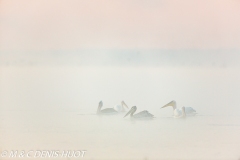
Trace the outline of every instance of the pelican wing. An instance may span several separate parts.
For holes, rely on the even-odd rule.
[[[134,115],[133,117],[136,118],[147,118],[148,117],[149,118],[155,116],[153,115],[147,111],[146,110],[141,112],[140,112]]]
[[[195,110],[191,107],[185,107],[185,112],[188,113],[193,113],[197,111]]]

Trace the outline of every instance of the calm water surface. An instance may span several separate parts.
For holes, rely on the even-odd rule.
[[[0,116],[0,150],[87,150],[84,159],[198,159],[231,159],[238,160],[240,156],[240,120],[238,103],[239,85],[238,69],[211,69],[197,68],[193,69],[159,68],[90,68],[66,67],[60,68],[26,67],[19,68],[7,67],[1,69],[0,85],[1,89]],[[157,117],[152,120],[140,121],[129,120],[129,117],[123,118],[124,114],[109,116],[99,116],[95,114],[99,100],[104,102],[103,108],[113,106],[123,100],[130,106],[136,105],[138,108],[137,112],[146,109]],[[194,107],[199,112],[197,116],[184,119],[172,119],[172,108],[159,109],[166,103],[173,99],[177,100],[179,108],[183,105]]]

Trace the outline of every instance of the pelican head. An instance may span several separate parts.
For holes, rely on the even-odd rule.
[[[176,110],[176,101],[172,100],[174,101],[172,101],[168,103],[162,107],[160,108],[166,108],[164,107],[172,106],[174,110],[175,108]]]
[[[100,112],[103,105],[103,103],[104,102],[100,101],[98,106],[97,113],[99,113]]]
[[[136,112],[137,108],[136,106],[133,106],[124,117],[128,116],[130,114],[131,114],[130,117],[131,116]]]

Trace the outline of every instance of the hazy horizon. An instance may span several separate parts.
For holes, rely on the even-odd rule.
[[[239,50],[158,50],[154,49],[150,50],[138,50],[116,49],[102,50],[104,49],[87,49],[89,50],[62,51],[58,50],[54,51],[23,52],[0,53],[0,66],[106,66],[111,67],[115,66],[124,67],[186,67],[218,67],[222,68],[231,67],[239,67],[239,63],[240,59]]]

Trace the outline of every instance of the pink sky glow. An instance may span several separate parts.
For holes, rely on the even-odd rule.
[[[11,0],[0,0],[0,51],[27,51],[50,50],[97,49],[158,49],[240,49],[240,0],[135,0],[45,0],[23,0],[19,1]]]

